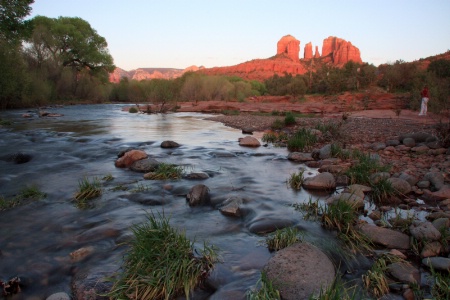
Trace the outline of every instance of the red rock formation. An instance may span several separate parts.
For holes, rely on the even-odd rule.
[[[279,40],[277,44],[277,55],[285,54],[294,61],[299,61],[300,41],[296,39],[292,36],[290,35],[286,35]]]
[[[314,58],[320,58],[320,52],[319,54],[318,46],[315,46],[315,49]]]
[[[351,44],[351,43],[339,38],[330,36],[323,41],[322,53],[321,57],[325,57],[330,56],[334,65],[343,65],[349,61],[353,61],[357,63],[363,63],[361,58],[359,49]]]
[[[306,44],[304,50],[304,58],[305,60],[309,60],[309,59],[313,58],[312,45],[312,43],[310,42]]]

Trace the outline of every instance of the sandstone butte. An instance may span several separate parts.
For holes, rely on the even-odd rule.
[[[263,80],[273,76],[275,74],[282,75],[285,73],[289,73],[293,75],[304,74],[310,71],[314,71],[317,65],[328,64],[341,67],[349,61],[353,61],[357,63],[362,63],[359,49],[346,40],[331,36],[323,40],[322,53],[320,55],[318,46],[315,46],[315,50],[313,55],[312,43],[307,43],[304,48],[303,59],[299,58],[300,48],[300,41],[290,35],[286,35],[279,40],[277,44],[277,51],[275,56],[265,59],[256,59],[233,66],[208,68],[193,66],[184,69],[162,68],[141,68],[127,72],[123,69],[117,68],[110,75],[110,82],[119,82],[121,78],[126,77],[130,79],[140,80],[151,79],[168,79],[180,77],[186,72],[190,71],[203,73],[209,75],[219,75],[238,76],[245,79],[256,80]]]
[[[362,61],[359,49],[350,42],[343,39],[331,36],[323,40],[322,54],[319,53],[317,45],[315,48],[315,53],[313,54],[311,43],[307,43],[304,48],[303,59],[299,58],[300,46],[300,41],[290,35],[286,35],[279,40],[277,44],[277,52],[275,56],[265,59],[256,59],[233,66],[208,68],[203,69],[198,72],[209,75],[220,75],[237,76],[251,80],[264,80],[276,74],[281,75],[285,73],[289,73],[293,75],[301,75],[314,70],[318,65],[328,64],[340,67],[350,61],[357,63],[362,63]]]

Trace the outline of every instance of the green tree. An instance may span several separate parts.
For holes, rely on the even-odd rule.
[[[432,72],[439,78],[449,78],[450,76],[450,60],[442,59],[437,59],[439,60],[435,60],[430,63],[427,69],[428,72]]]
[[[12,42],[20,41],[23,37],[27,28],[27,22],[24,21],[24,19],[31,11],[31,5],[35,0],[0,0],[0,39],[5,41]]]

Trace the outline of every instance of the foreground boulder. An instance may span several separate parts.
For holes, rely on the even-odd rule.
[[[308,243],[297,243],[279,251],[270,259],[265,269],[268,279],[273,283],[274,287],[280,291],[281,298],[288,300],[308,299],[311,295],[316,294],[322,289],[324,290],[334,283],[335,271],[333,264],[327,256],[316,247]]]
[[[167,148],[167,149],[180,147],[180,143],[179,145],[178,143],[173,141],[167,140],[168,141],[163,141],[160,146],[162,148]]]
[[[147,158],[149,159],[142,159],[134,162],[130,167],[130,169],[136,172],[146,173],[155,171],[158,167],[160,164],[160,162],[155,159],[151,158]]]
[[[147,158],[148,156],[144,151],[140,150],[131,150],[129,151],[124,153],[121,157],[116,160],[115,165],[116,167],[121,168],[127,168],[131,166],[134,162]]]

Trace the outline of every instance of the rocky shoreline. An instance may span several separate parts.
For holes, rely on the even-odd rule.
[[[339,136],[323,136],[315,146],[312,153],[304,153],[290,152],[288,159],[305,164],[310,167],[318,168],[319,174],[312,178],[307,178],[303,184],[306,189],[334,188],[341,185],[345,188],[338,198],[364,207],[364,200],[369,187],[348,184],[341,176],[352,162],[348,160],[330,157],[330,141],[339,143],[346,149],[358,149],[377,157],[382,164],[390,166],[390,171],[375,175],[387,178],[398,193],[371,211],[364,211],[371,222],[362,221],[357,227],[360,232],[367,236],[381,253],[393,253],[405,260],[401,263],[393,263],[388,266],[388,274],[392,285],[399,282],[403,284],[397,291],[391,287],[391,292],[402,295],[404,299],[414,299],[413,286],[427,287],[429,292],[432,288],[427,278],[431,268],[448,275],[450,267],[450,148],[444,148],[436,138],[437,134],[435,124],[401,119],[380,119],[351,117],[346,119],[336,117],[332,118],[296,118],[296,125],[280,129],[286,132],[294,132],[299,128],[313,128],[320,123],[335,122],[339,127]],[[241,129],[245,132],[260,131],[270,131],[271,124],[279,117],[271,116],[243,115],[215,116],[208,119],[224,123],[228,126]],[[387,213],[402,210],[405,217],[398,216],[386,220]],[[331,205],[334,200],[332,196],[327,202]],[[420,219],[415,217],[420,214],[425,217]]]

